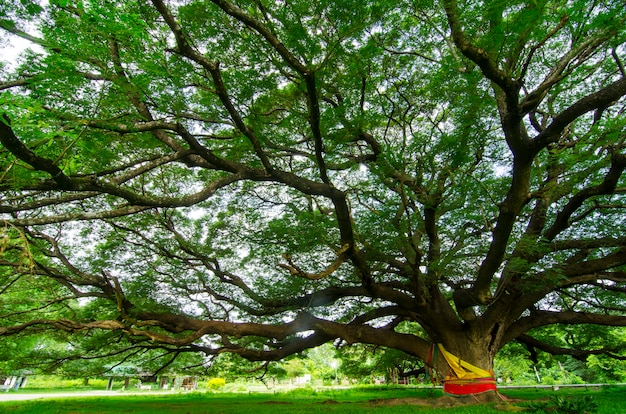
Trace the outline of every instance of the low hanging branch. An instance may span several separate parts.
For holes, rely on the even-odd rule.
[[[526,346],[533,355],[536,349],[546,352],[553,355],[569,355],[576,359],[583,361],[586,361],[587,357],[591,355],[606,355],[618,360],[626,360],[626,356],[618,355],[621,349],[618,347],[604,347],[596,349],[573,349],[555,346],[536,339],[529,335],[524,334],[515,339]]]
[[[0,119],[0,141],[11,153],[37,170],[46,172],[51,175],[61,189],[70,189],[74,187],[72,180],[56,165],[51,160],[37,155],[23,144],[17,137],[11,127],[11,122],[8,114],[2,114],[2,119]]]

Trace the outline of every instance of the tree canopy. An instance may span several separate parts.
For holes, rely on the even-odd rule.
[[[142,0],[138,1],[8,0],[0,5],[1,38],[5,45],[20,39],[33,45],[15,62],[3,62],[0,74],[0,224],[0,342],[21,338],[53,338],[68,342],[54,360],[101,357],[123,359],[144,351],[166,364],[189,352],[209,357],[229,352],[253,361],[278,360],[334,340],[393,348],[427,361],[432,343],[440,343],[463,359],[490,370],[497,351],[514,340],[526,346],[532,357],[538,350],[584,358],[595,354],[624,359],[626,317],[626,100],[626,9],[621,1],[544,0],[530,1],[390,1]],[[552,326],[571,328],[571,334],[553,334]]]

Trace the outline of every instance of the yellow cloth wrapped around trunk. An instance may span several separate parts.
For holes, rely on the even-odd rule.
[[[451,353],[447,351],[441,343],[436,344],[440,352],[444,357],[446,361],[455,374],[455,377],[447,378],[445,379],[450,379],[454,378],[465,379],[492,378],[494,377],[493,372],[479,368],[463,360]]]

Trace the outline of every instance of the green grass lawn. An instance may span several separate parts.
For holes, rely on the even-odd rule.
[[[154,395],[119,395],[107,397],[75,397],[59,399],[45,399],[25,401],[0,402],[0,412],[9,414],[38,413],[121,413],[154,414],[241,414],[245,413],[262,414],[295,413],[309,414],[318,413],[329,414],[374,413],[378,414],[413,413],[487,414],[517,411],[522,407],[528,408],[529,403],[523,401],[548,401],[556,395],[567,401],[575,400],[590,395],[598,406],[597,414],[626,413],[626,389],[612,388],[600,390],[560,390],[556,392],[549,390],[504,390],[503,393],[515,401],[508,404],[488,404],[447,408],[435,405],[441,403],[441,392],[430,389],[357,389],[317,392],[310,390],[302,390],[273,394],[266,393],[257,394],[194,393]],[[425,405],[406,404],[407,400],[400,401],[395,404],[389,404],[389,400],[413,398],[421,398]]]

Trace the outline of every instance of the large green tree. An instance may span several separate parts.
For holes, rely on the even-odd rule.
[[[390,347],[427,360],[432,343],[441,343],[456,356],[488,370],[499,348],[515,340],[534,350],[573,355],[607,354],[623,358],[624,335],[614,331],[626,326],[626,128],[625,105],[626,11],[622,1],[601,0],[473,1],[298,1],[236,0],[135,1],[9,0],[0,4],[0,25],[5,45],[18,39],[34,44],[17,62],[5,62],[1,76],[0,169],[2,237],[0,335],[68,335],[67,353],[121,355],[144,346],[173,356],[192,351],[211,356],[230,351],[252,361],[277,360],[333,340]],[[553,326],[595,326],[613,340],[577,341],[546,335],[542,328]]]

